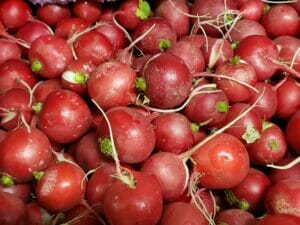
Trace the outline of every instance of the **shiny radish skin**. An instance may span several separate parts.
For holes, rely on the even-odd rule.
[[[259,221],[258,221],[257,225],[283,225],[281,224],[290,225],[296,225],[300,224],[300,219],[299,217],[288,214],[279,214],[275,213],[277,214],[269,214],[267,215]]]
[[[257,221],[253,214],[247,211],[240,209],[233,208],[229,209],[226,209],[218,213],[215,219],[216,224],[221,224],[240,225],[256,225]]]

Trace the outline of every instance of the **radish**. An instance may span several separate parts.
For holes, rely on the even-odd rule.
[[[48,80],[44,80],[38,83],[34,89],[33,94],[35,98],[37,103],[41,103],[45,101],[46,97],[53,91],[55,91],[63,89],[63,87],[61,81],[62,80],[56,79],[46,79]]]
[[[227,75],[252,86],[256,85],[257,79],[256,72],[254,68],[251,64],[241,60],[239,56],[233,56],[230,60],[225,62],[217,67],[215,73],[218,74],[223,74]],[[253,93],[253,91],[247,87],[231,80],[218,78],[217,74],[214,81],[219,89],[223,90],[226,95],[230,103],[246,101]]]
[[[4,192],[16,195],[18,197],[23,200],[24,203],[27,203],[29,200],[31,192],[31,187],[30,183],[22,183],[20,184],[14,184],[10,186],[0,185],[0,192]]]
[[[277,89],[277,99],[278,103],[277,110],[275,116],[275,117],[283,119],[289,119],[291,116],[293,114],[298,110],[300,109],[300,86],[298,80],[291,78],[287,78],[287,79],[283,81],[279,87]]]
[[[86,182],[84,173],[80,167],[74,163],[62,162],[47,168],[41,175],[36,184],[35,189],[35,193],[38,199],[38,201],[47,211],[52,212],[64,212],[71,209],[81,203],[83,199],[85,193],[86,187]]]
[[[145,116],[133,108],[118,106],[110,109],[106,112],[108,118],[111,124],[112,129],[113,133],[113,137],[115,140],[116,149],[119,158],[121,162],[130,164],[142,162],[147,159],[154,149],[155,143],[155,137],[154,128],[152,124],[147,120]],[[98,127],[97,134],[99,139],[101,152],[109,156],[112,156],[112,148],[111,141],[109,138],[109,130],[104,120],[102,120]]]
[[[78,60],[73,60],[67,67],[65,71],[62,73],[61,78],[61,82],[64,89],[70,90],[78,94],[83,96],[87,95],[88,90],[87,85],[90,74],[94,71],[96,67],[92,62],[80,59],[76,59]]]
[[[190,21],[189,17],[185,15],[185,13],[189,13],[189,7],[186,0],[183,1],[179,0],[161,0],[163,1],[159,1],[158,5],[155,7],[154,12],[155,10],[155,15],[166,19],[171,25],[176,32],[178,38],[183,37],[181,36],[187,35],[190,29]]]
[[[266,210],[271,214],[277,213],[281,213],[293,215],[299,217],[300,211],[299,203],[298,198],[299,198],[300,180],[291,178],[289,179],[281,180],[270,187],[267,193],[266,198],[265,205],[266,203]]]
[[[66,39],[70,38],[77,33],[81,32],[88,28],[88,23],[83,19],[76,17],[68,17],[70,18],[66,18],[60,21],[59,21],[55,27],[55,35]]]
[[[286,139],[288,144],[292,149],[293,150],[299,154],[300,152],[300,142],[298,136],[298,134],[300,126],[300,111],[298,110],[291,116],[287,123],[285,133]]]
[[[151,10],[150,5],[146,0],[126,0],[121,3],[115,13],[115,17],[118,23],[123,27],[128,30],[135,30],[140,22],[149,18],[151,14]]]
[[[52,27],[55,27],[59,21],[71,17],[71,11],[69,7],[64,5],[58,4],[44,4],[46,5],[41,5],[36,8],[36,14],[39,20],[40,20]]]
[[[174,153],[170,152],[160,152],[152,154],[143,164],[141,168],[141,172],[148,174],[154,177],[158,183],[162,191],[162,197],[165,202],[173,202],[181,197],[187,185],[187,181],[189,177],[188,171],[187,167],[179,156]]]
[[[192,76],[184,62],[176,56],[170,53],[165,52],[157,55],[153,58],[148,61],[145,66],[143,70],[143,77],[147,86],[144,89],[147,97],[150,101],[150,105],[155,107],[164,108],[173,108],[182,104],[189,94],[191,90],[192,86]]]
[[[179,113],[169,113],[167,114],[163,114],[156,117],[152,122],[154,126],[154,129],[156,137],[156,148],[161,151],[170,152],[178,154],[183,152],[189,149],[192,145],[194,141],[190,122],[185,116]]]
[[[155,27],[150,31],[150,33],[149,34],[145,36],[142,40],[137,43],[137,47],[145,54],[153,54],[158,53],[167,49],[175,43],[177,39],[177,35],[176,32],[169,23],[166,19],[158,17],[152,17],[139,23],[138,27],[134,30],[133,37],[134,40],[138,38],[139,37],[153,26]]]
[[[88,81],[87,87],[89,96],[93,99],[105,110],[112,108],[116,106],[126,106],[135,102],[136,96],[135,83],[137,75],[135,71],[128,65],[118,61],[112,61],[103,63],[94,70],[91,74]]]
[[[218,189],[231,188],[239,184],[247,175],[249,171],[249,166],[250,166],[248,153],[245,147],[239,139],[229,134],[221,133],[206,143],[202,146],[192,155],[192,159],[194,162],[193,171],[200,174],[199,184],[206,188],[214,189]]]
[[[0,207],[0,223],[4,225],[18,225],[22,223],[23,222],[23,218],[25,214],[25,205],[23,201],[19,198],[12,194],[3,192],[0,192],[0,200],[2,203]]]
[[[43,35],[32,42],[28,51],[28,55],[31,66],[32,71],[37,73],[41,76],[45,78],[58,78],[68,65],[72,61],[73,57],[71,48],[66,41],[62,38],[58,37],[54,35]],[[54,64],[53,61],[58,62]]]
[[[75,225],[93,225],[104,224],[101,218],[96,213],[91,210],[86,208],[83,206],[78,206],[73,208],[67,212],[65,217],[63,221],[65,222],[62,224]]]
[[[84,134],[90,127],[92,122],[92,118],[91,113],[86,102],[80,96],[73,92],[66,90],[58,90],[50,93],[47,97],[44,102],[41,110],[38,116],[38,127],[48,136],[50,140],[60,143],[68,143],[76,140]]]
[[[0,126],[7,130],[12,130],[18,127],[19,127],[22,122],[30,123],[33,115],[33,111],[31,107],[33,100],[28,92],[22,88],[21,88],[15,87],[17,88],[12,88],[7,90],[7,91],[0,94],[0,105],[1,119]]]
[[[21,52],[21,48],[15,43],[9,40],[0,38],[0,46],[1,50],[0,55],[0,64],[1,64],[10,59],[20,59],[22,54]]]
[[[300,223],[300,219],[299,217],[288,214],[270,214],[268,215],[267,215],[258,222],[257,225],[280,225],[284,223],[284,224],[289,225],[297,225]]]
[[[232,209],[227,209],[218,213],[215,220],[216,224],[220,224],[241,225],[256,225],[257,223],[257,221],[253,214],[243,210],[234,208],[230,208]]]
[[[31,70],[29,64],[21,59],[9,59],[11,60],[7,60],[0,65],[0,92],[3,92],[8,90],[9,89],[17,87],[22,88],[26,88],[22,82],[26,83],[29,87],[33,88],[33,86],[37,83],[37,79],[35,75]]]
[[[249,172],[243,181],[234,187],[230,189],[225,190],[225,198],[231,207],[236,207],[240,209],[245,211],[249,211],[257,214],[258,213],[262,212],[264,208],[264,204],[265,196],[268,190],[271,185],[270,181],[266,174],[259,170],[254,168],[250,168]]]
[[[106,61],[111,60],[115,53],[113,47],[110,41],[102,34],[96,31],[90,31],[85,33],[84,33],[75,39],[75,40],[73,44],[76,55],[78,58],[86,61],[90,61],[97,66],[98,66]]]
[[[9,185],[13,182],[26,182],[33,179],[34,174],[43,170],[47,168],[48,164],[50,163],[51,157],[50,143],[46,135],[36,128],[33,127],[29,128],[22,126],[18,128],[9,132],[6,137],[1,143],[1,147],[0,151],[2,156],[0,161],[1,181],[2,184]]]
[[[27,225],[42,224],[46,224],[51,222],[52,217],[49,212],[48,212],[43,208],[42,208],[38,202],[34,201],[35,202],[30,202],[26,204],[26,213],[24,219]]]
[[[278,4],[270,7],[270,9],[263,15],[261,23],[264,26],[269,37],[272,38],[281,36],[286,35],[294,36],[298,34],[299,30],[299,26],[298,15],[297,11],[293,7],[286,4]]]
[[[238,6],[238,7],[243,19],[245,19],[255,21],[260,21],[261,17],[263,16],[264,10],[268,7],[266,3],[264,1],[258,0],[242,0],[237,2]]]
[[[0,6],[0,20],[4,27],[10,30],[11,31],[15,31],[24,25],[31,20],[32,16],[32,10],[27,2],[19,0],[2,0]]]
[[[82,19],[88,23],[89,25],[99,20],[100,17],[102,12],[101,6],[100,4],[90,0],[80,0],[76,2],[75,2],[72,7],[72,13],[77,17]]]
[[[95,169],[99,166],[103,164],[107,161],[107,159],[104,155],[99,152],[99,149],[97,141],[97,137],[95,132],[90,132],[85,135],[77,142],[76,146],[75,155],[76,161],[84,171],[87,171]]]
[[[158,225],[174,225],[172,224],[181,225],[191,224],[196,225],[208,225],[208,223],[205,218],[197,208],[193,204],[182,202],[175,202],[167,204],[164,208],[163,213],[159,222]]]
[[[262,131],[260,134],[260,138],[253,143],[249,144],[247,148],[251,162],[256,165],[263,165],[275,163],[281,160],[286,154],[288,150],[284,132],[282,130],[279,126],[275,124],[270,122],[264,121],[263,124]]]

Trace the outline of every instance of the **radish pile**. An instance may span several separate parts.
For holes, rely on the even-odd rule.
[[[66,1],[46,1],[1,0],[0,8],[0,225],[178,225],[300,225],[300,99],[300,79],[299,1],[225,0],[159,0],[147,2],[143,0],[107,1],[88,0]]]

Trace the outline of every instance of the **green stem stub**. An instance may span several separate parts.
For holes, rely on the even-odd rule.
[[[245,132],[242,136],[243,140],[245,140],[247,144],[249,144],[253,143],[258,139],[260,138],[260,134],[256,128],[252,125],[248,125]]]
[[[246,211],[249,210],[250,206],[248,202],[247,201],[243,199],[241,200],[237,198],[231,190],[227,190],[223,191],[225,192],[225,198],[227,202],[230,206],[235,206],[242,210]]]
[[[191,129],[193,133],[197,133],[200,129],[200,126],[196,123],[191,123]]]
[[[137,9],[135,13],[135,14],[139,19],[144,20],[145,20],[150,16],[151,12],[151,8],[149,4],[146,0],[139,0],[139,4]]]
[[[35,179],[36,180],[40,180],[42,177],[44,173],[45,172],[40,171],[39,173],[39,171],[35,171],[34,173],[33,171],[33,176]]]
[[[170,40],[166,39],[163,39],[159,41],[159,46],[158,46],[161,51],[164,51],[168,49],[171,45],[171,44]]]
[[[240,56],[236,55],[232,57],[231,57],[229,61],[230,61],[231,64],[236,65],[240,62]]]
[[[10,177],[6,175],[2,175],[1,178],[1,184],[5,186],[10,186],[14,185],[14,183],[11,177]]]
[[[36,104],[32,105],[32,110],[37,114],[41,111],[43,103],[41,102],[37,102]]]
[[[135,86],[138,91],[142,91],[145,92],[147,87],[146,82],[144,78],[145,77],[138,77],[135,82]]]
[[[108,138],[103,138],[102,140],[101,138],[99,145],[100,143],[100,149],[103,154],[107,156],[112,156],[113,154],[113,150],[111,140]]]
[[[75,75],[75,82],[79,84],[85,84],[88,78],[88,76],[81,72],[76,72]]]
[[[229,109],[229,106],[227,102],[225,101],[218,101],[216,104],[216,108],[217,112],[223,113],[227,113]]]
[[[268,142],[268,144],[269,148],[273,151],[277,150],[279,147],[279,145],[278,140],[274,139],[270,139]]]
[[[32,72],[38,73],[38,72],[42,70],[42,65],[40,61],[38,60],[34,60],[31,64],[31,68]]]

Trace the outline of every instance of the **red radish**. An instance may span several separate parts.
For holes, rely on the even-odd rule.
[[[39,172],[45,169],[48,165],[51,159],[51,154],[50,143],[46,135],[36,128],[32,127],[28,130],[28,127],[23,126],[9,132],[6,137],[1,143],[1,152],[0,169],[2,176],[2,183],[8,185],[13,181],[20,182],[25,182],[31,180],[33,177],[34,173]]]
[[[50,26],[55,27],[58,22],[66,18],[72,17],[71,16],[71,11],[69,7],[65,5],[57,4],[46,4],[44,5],[38,6],[36,10],[36,14],[39,20],[43,21],[44,22]]]
[[[293,215],[299,217],[300,213],[300,203],[299,199],[300,195],[300,180],[291,178],[289,179],[281,180],[270,187],[267,193],[265,203],[267,212],[271,214],[277,213],[281,213]]]
[[[88,92],[89,96],[93,99],[105,110],[109,109],[116,106],[126,106],[134,102],[136,98],[135,82],[137,76],[135,71],[128,65],[118,61],[113,61],[109,62],[106,62],[97,67],[92,73],[89,78],[88,83]]]
[[[156,137],[156,145],[157,149],[161,151],[174,153],[178,154],[183,152],[189,149],[192,145],[194,141],[190,122],[185,116],[179,113],[169,113],[160,115],[153,120],[154,129]]]
[[[278,37],[284,35],[296,36],[299,32],[299,23],[298,16],[299,18],[297,11],[293,7],[288,5],[289,4],[278,4],[271,6],[268,12],[267,12],[263,15],[261,23],[265,28],[267,33],[270,38]]]
[[[121,3],[118,8],[115,14],[117,21],[120,25],[126,29],[131,30],[135,30],[137,27],[140,21],[147,20],[151,13],[151,9],[149,3],[145,0],[126,0]]]
[[[266,36],[262,35],[252,35],[244,38],[239,42],[238,46],[235,51],[235,54],[239,56],[243,59],[250,63],[255,69],[258,81],[266,80],[272,77],[278,69],[280,67],[273,62],[279,59],[279,53],[275,44],[271,39]]]
[[[284,157],[287,152],[287,144],[284,133],[280,127],[274,123],[268,122],[263,122],[262,132],[260,134],[260,138],[253,143],[252,143],[247,147],[250,159],[253,164],[259,165],[263,165],[275,163],[279,161]]]
[[[166,19],[158,17],[152,17],[139,23],[138,27],[134,30],[133,36],[133,40],[139,37],[151,28],[153,28],[152,29],[149,34],[146,35],[142,40],[137,43],[137,47],[145,54],[153,54],[158,53],[167,49],[175,43],[177,39],[177,35],[176,32]]]
[[[64,212],[71,209],[79,204],[82,200],[84,196],[86,188],[86,184],[85,175],[81,168],[77,165],[66,162],[62,162],[47,168],[42,174],[41,178],[37,182],[35,188],[35,193],[38,199],[38,201],[47,211],[52,212]]]
[[[229,134],[221,133],[197,149],[197,151],[192,155],[192,159],[195,163],[193,166],[193,171],[200,174],[199,184],[205,188],[216,189],[220,189],[231,188],[239,184],[245,178],[249,171],[249,157],[246,149],[244,145],[235,137]]]
[[[258,221],[257,225],[283,225],[281,224],[290,225],[297,225],[300,223],[300,219],[299,217],[288,214],[268,214],[259,221]]]
[[[298,110],[291,116],[287,123],[285,133],[287,142],[290,147],[299,154],[300,154],[300,140],[298,134],[298,133],[300,129],[300,110]]]
[[[192,76],[189,71],[188,68],[182,60],[176,56],[170,53],[164,52],[151,59],[146,64],[144,68],[143,75],[146,84],[146,88],[145,92],[150,101],[150,105],[155,107],[164,108],[173,108],[182,104],[189,94],[191,90],[192,84]]]
[[[126,184],[119,180],[116,180],[107,190],[104,195],[103,207],[105,215],[110,225],[130,225],[134,224],[153,225],[157,224],[161,216],[163,208],[163,203],[161,190],[158,184],[155,179],[151,176],[141,172],[135,171],[128,171],[129,175],[127,176],[133,176],[134,180],[133,184],[130,185]]]
[[[68,143],[73,141],[77,139],[83,135],[89,129],[91,125],[92,119],[91,113],[86,102],[77,94],[73,92],[66,90],[58,90],[50,93],[45,100],[42,108],[39,114],[38,119],[38,127],[53,141],[60,143]]]
[[[50,223],[52,218],[51,214],[48,212],[43,208],[40,205],[37,201],[33,201],[35,202],[29,202],[26,206],[26,213],[24,218],[27,225],[42,225]]]
[[[116,146],[116,150],[119,158],[121,162],[130,164],[142,162],[147,159],[152,152],[154,148],[155,144],[155,137],[154,128],[152,124],[147,120],[145,116],[133,108],[118,106],[119,107],[114,107],[107,111],[106,113],[109,120],[112,128],[114,141]],[[98,127],[97,133],[99,138],[100,146],[102,152],[107,155],[112,156],[112,148],[111,141],[109,138],[109,130],[104,120],[102,120]]]
[[[182,1],[183,0],[164,0],[159,2],[155,9],[155,15],[166,19],[171,25],[176,32],[178,38],[183,37],[181,36],[187,35],[190,29],[190,18],[184,13],[188,14],[189,12],[189,8],[186,0]]]
[[[96,66],[92,63],[90,61],[86,61],[81,59],[76,59],[78,60],[73,60],[67,67],[66,69],[63,73],[61,77],[62,84],[64,88],[73,91],[78,94],[81,95],[86,95],[87,93],[87,82],[91,73],[95,70]]]
[[[197,208],[193,204],[182,202],[175,202],[167,204],[164,208],[163,213],[158,224],[159,225],[175,225],[173,224],[180,225],[192,224],[195,225],[208,225],[208,223],[205,218]]]
[[[242,210],[245,210],[257,213],[262,211],[264,208],[264,199],[269,187],[272,185],[268,177],[263,172],[259,170],[251,167],[249,172],[243,181],[234,187],[230,189],[225,190],[225,196],[226,200],[230,205],[232,207],[236,207]]]
[[[262,129],[262,118],[258,116],[254,110],[249,111],[244,117],[239,120],[232,126],[228,128],[225,132],[234,136],[238,138],[243,142],[249,144],[253,143],[254,142],[258,139],[260,138],[260,134]],[[229,122],[233,120],[245,110],[249,105],[245,103],[236,103],[230,106],[230,108],[226,118],[223,120],[221,125],[225,125],[229,123]]]
[[[1,64],[8,60],[13,59],[20,59],[22,54],[21,53],[21,48],[15,43],[9,40],[5,39],[0,39],[0,49],[1,47],[0,56],[0,64]]]
[[[107,159],[99,150],[98,141],[95,132],[89,132],[80,139],[76,145],[75,157],[77,162],[81,167],[83,170],[88,171],[94,169],[103,164],[107,161]]]
[[[16,37],[30,44],[36,39],[41,36],[46,35],[52,34],[52,30],[49,30],[49,27],[48,27],[44,24],[41,22],[37,20],[37,21],[28,22],[19,29],[18,30],[16,34]]]
[[[272,168],[268,176],[273,185],[274,184],[282,180],[290,178],[296,179],[300,179],[300,165],[299,163],[295,165],[285,169],[280,169]],[[290,156],[288,157],[287,157],[275,164],[278,166],[283,166],[291,162],[296,159],[295,158]]]
[[[241,19],[234,24],[232,29],[229,34],[232,41],[237,42],[241,41],[244,38],[251,35],[262,35],[267,36],[266,30],[265,29],[258,21],[247,19]]]
[[[257,221],[253,214],[250,213],[244,210],[232,208],[233,209],[227,209],[218,213],[215,219],[216,224],[220,224],[241,225],[256,225],[257,223]]]
[[[251,64],[241,60],[239,56],[233,56],[230,60],[225,62],[217,67],[215,73],[220,74],[227,75],[247,84],[252,86],[256,84],[257,80],[256,72],[254,68]],[[240,102],[245,101],[250,98],[254,91],[249,88],[232,80],[219,78],[217,74],[214,81],[219,89],[223,90],[227,97],[230,102]]]
[[[20,59],[11,59],[6,61],[0,65],[0,92],[3,92],[11,88],[17,87],[22,88],[26,88],[22,82],[25,82],[29,87],[33,88],[33,86],[37,83],[37,79],[35,75],[32,72],[28,63]]]
[[[226,117],[229,110],[229,104],[228,99],[224,92],[220,90],[220,91],[213,93],[206,93],[195,95],[191,100],[186,106],[183,112],[189,120],[202,126],[211,127],[209,128],[215,127],[221,124]],[[208,91],[211,90],[217,90],[213,88],[211,89],[204,89]]]
[[[236,10],[237,10],[237,7],[235,1],[229,0],[226,1],[226,3],[222,0],[211,1],[199,0],[195,0],[192,5],[191,8],[191,14],[195,15],[196,16],[200,16],[200,20],[201,22],[202,21],[201,16],[205,16],[203,20],[203,23],[197,24],[198,22],[196,18],[193,20],[194,26],[203,26],[203,31],[201,28],[201,31],[205,32],[207,36],[216,37],[220,37],[222,34],[222,28],[224,28],[225,24],[230,23],[232,19],[232,15],[231,11]]]
[[[4,140],[7,134],[7,131],[6,131],[2,129],[0,129],[0,143]]]
[[[45,78],[57,78],[61,76],[61,74],[71,62],[73,59],[72,50],[68,43],[62,38],[58,37],[54,35],[43,35],[32,42],[30,46],[28,54],[29,60],[31,64],[32,71],[37,73],[41,76]],[[52,63],[55,61],[57,63]]]
[[[299,52],[300,46],[300,40],[296,37],[284,35],[283,35],[273,39],[273,42],[276,44],[279,51],[279,56],[280,58],[283,62],[288,64],[289,66],[297,71],[300,71],[300,56]]]
[[[203,54],[197,43],[194,43],[194,42],[191,37],[189,40],[188,38],[182,40],[175,43],[169,48],[168,47],[167,52],[169,52],[177,56],[183,60],[185,62],[189,69],[190,73],[195,73],[204,71],[205,67],[205,62]],[[164,2],[168,2],[168,0],[167,1]]]
[[[0,210],[0,224],[7,225],[17,225],[22,224],[25,213],[25,205],[23,201],[21,199],[14,195],[9,193],[1,192],[0,193],[0,199],[1,203]]]
[[[0,6],[0,20],[6,29],[8,29],[11,31],[15,31],[24,25],[32,19],[32,10],[27,2],[20,0],[2,0]]]
[[[36,102],[44,102],[47,96],[53,91],[55,91],[63,89],[63,87],[61,81],[62,80],[56,79],[49,79],[42,81],[38,83],[34,90],[34,96],[36,100]]]
[[[99,20],[100,16],[101,16],[102,10],[101,4],[95,2],[91,0],[79,0],[74,3],[72,7],[72,12],[75,16],[84,20],[89,24],[91,24]]]
[[[75,17],[69,17],[71,18],[66,18],[58,22],[56,26],[55,27],[55,35],[66,39],[70,38],[77,33],[81,32],[86,29],[88,28],[88,23],[83,19]]]
[[[209,37],[207,37],[207,39],[203,45],[202,44],[201,48],[205,61],[206,65],[208,69],[212,69],[214,68],[233,57],[233,50],[229,42],[225,39],[221,39]]]
[[[15,184],[14,184],[10,186],[0,185],[0,192],[4,192],[16,195],[18,197],[24,201],[24,203],[28,202],[29,198],[30,198],[31,190],[31,186],[29,182],[25,182],[27,183]]]
[[[106,61],[110,60],[114,56],[114,52],[113,47],[110,41],[102,34],[96,31],[90,31],[81,35],[75,40],[73,44],[76,54],[79,59],[84,59],[82,60],[90,61],[97,66],[101,64]]]
[[[113,46],[113,48],[115,52],[126,47],[127,43],[127,42],[124,31],[122,30],[114,24],[110,22],[106,22],[108,23],[104,23],[94,30],[102,34],[107,37]]]
[[[86,194],[88,203],[90,204],[93,209],[102,214],[104,213],[103,210],[103,202],[105,193],[112,183],[116,181],[116,167],[115,163],[107,163],[102,166],[101,166],[93,173],[88,181]]]
[[[259,92],[254,92],[248,100],[247,103],[251,105],[256,101],[259,96],[263,93],[262,97],[257,104],[257,105],[254,109],[254,110],[262,119],[267,120],[271,119],[275,114],[277,110],[278,104],[276,91],[274,87],[270,84],[266,82],[260,81],[262,82],[257,82],[254,86],[254,88]]]
[[[148,174],[154,177],[157,181],[162,191],[162,197],[165,202],[173,202],[180,198],[184,191],[187,186],[187,181],[189,176],[187,167],[179,156],[173,153],[169,152],[159,152],[154,154],[153,154],[143,163],[141,168],[141,172]]]
[[[0,121],[1,127],[2,127],[6,130],[10,130],[14,129],[18,127],[24,122],[30,123],[31,120],[33,115],[33,111],[31,108],[33,101],[28,91],[21,88],[15,87],[17,88],[12,88],[0,94],[0,103],[1,123]]]
[[[298,80],[291,78],[287,78],[277,89],[277,97],[278,105],[277,110],[275,116],[278,118],[285,119],[289,119],[291,116],[293,114],[298,110],[300,109],[300,85],[298,81]]]

